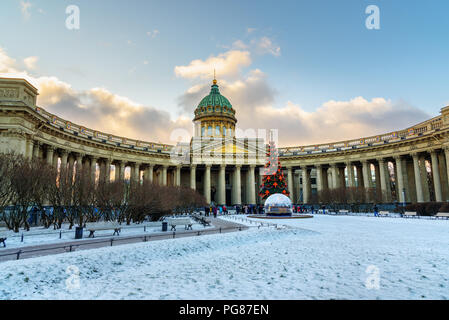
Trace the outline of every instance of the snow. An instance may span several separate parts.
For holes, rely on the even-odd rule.
[[[0,263],[0,299],[7,299],[449,299],[449,221],[435,220],[317,215],[313,219],[273,220],[268,222],[290,226],[283,229],[269,227],[252,227],[245,231],[131,244]],[[379,272],[379,289],[366,286],[366,280],[373,265]],[[75,276],[66,270],[70,266],[68,271],[79,270],[79,288],[66,284],[67,280]]]
[[[84,229],[83,235],[83,239],[75,240],[75,226],[70,230],[68,229],[68,225],[64,224],[61,229],[62,232],[60,240],[60,230],[53,230],[52,227],[48,229],[41,227],[36,227],[30,228],[30,231],[24,231],[22,230],[18,233],[9,232],[6,242],[8,249],[47,244],[62,244],[65,242],[92,240],[92,238],[88,238],[89,232],[88,230]],[[120,236],[124,237],[129,236],[148,235],[162,232],[161,231],[161,226],[155,227],[146,227],[146,229],[141,225],[132,223],[130,226],[123,224]],[[95,238],[108,237],[112,237],[114,232],[113,230],[99,230],[95,232]],[[205,228],[201,225],[197,223],[193,223],[192,230],[204,230]],[[177,233],[184,232],[184,227],[182,226],[177,228]],[[23,232],[23,242],[20,240]],[[2,251],[2,247],[0,245],[0,255]],[[213,227],[205,227],[209,229]]]

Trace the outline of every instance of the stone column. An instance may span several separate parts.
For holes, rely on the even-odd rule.
[[[371,175],[370,164],[367,160],[363,160],[362,162],[363,168],[362,166],[363,173],[363,177],[364,187],[368,189],[369,188],[371,187],[370,182],[371,181],[370,177]]]
[[[225,173],[226,165],[222,164],[220,166],[218,180],[218,196],[217,201],[219,205],[224,205],[226,201],[226,192],[225,177]]]
[[[417,202],[424,202],[423,192],[422,187],[419,163],[418,154],[414,153],[413,155],[412,153],[414,169],[415,182],[417,198]]]
[[[153,164],[149,164],[148,169],[147,167],[146,179],[149,183],[153,183],[154,171],[154,166]]]
[[[400,156],[397,156],[393,159],[395,159],[396,169],[397,178],[397,182],[398,198],[400,203],[404,203],[406,200],[404,197],[404,187],[405,189],[403,170],[403,165],[402,160]]]
[[[126,166],[124,161],[120,161],[119,166],[119,177],[120,181],[124,181],[125,179],[125,170]]]
[[[93,156],[91,157],[90,168],[90,174],[92,181],[94,181],[95,183],[96,177],[96,166],[98,158]]]
[[[449,146],[445,146],[444,149],[444,153],[446,165],[446,173],[447,179],[449,182]]]
[[[54,158],[53,160],[54,154],[54,147],[52,146],[47,146],[46,151],[47,149],[46,160],[47,164],[52,165],[53,165]]]
[[[29,160],[31,160],[33,156],[33,141],[31,139],[27,139],[26,142],[26,148],[25,157]]]
[[[34,159],[38,159],[39,157],[40,146],[40,142],[36,141],[35,140],[33,147],[33,157]]]
[[[74,158],[73,154],[69,156],[68,161],[68,178],[70,182],[73,181],[73,177],[74,167],[75,158]]]
[[[66,150],[62,150],[61,153],[61,171],[63,170],[67,171],[68,157],[68,151]]]
[[[306,166],[303,166],[302,169],[302,178],[303,184],[302,182],[303,188],[303,203],[306,204],[309,202],[310,188],[310,174]]]
[[[346,163],[347,172],[348,176],[348,187],[353,188],[351,187],[355,187],[356,184],[355,183],[354,170],[351,162],[350,161]]]
[[[432,149],[431,153],[431,157],[432,171],[434,185],[435,195],[435,199],[437,202],[441,202],[443,198],[442,196],[441,179],[440,181],[439,168],[438,157],[436,151]]]
[[[233,186],[233,187],[235,190],[235,205],[240,205],[242,204],[241,195],[241,165],[236,165],[235,170],[235,183]]]
[[[133,164],[131,168],[131,179],[135,182],[140,182],[140,164],[141,163],[137,162]]]
[[[378,159],[380,175],[380,183],[382,195],[382,198],[383,202],[387,202],[388,200],[386,180],[386,171],[384,159],[380,158],[381,159]]]
[[[356,166],[357,176],[357,187],[364,187],[363,170],[363,166],[358,165]]]
[[[79,154],[76,154],[76,175],[78,176],[82,173],[83,167],[82,161],[84,156],[85,155],[77,153]]]
[[[430,201],[430,197],[429,186],[427,178],[427,171],[425,162],[426,158],[424,154],[421,154],[419,157],[419,163],[421,174],[422,183],[423,197],[423,201],[426,202]]]
[[[109,159],[105,159],[104,164],[104,178],[105,182],[109,183],[110,182],[111,174],[111,160]]]
[[[316,173],[317,171],[316,178],[317,192],[321,192],[323,189],[323,174],[322,167],[320,164],[315,166],[316,168]]]
[[[205,168],[204,181],[204,195],[208,204],[210,204],[211,200],[211,165],[209,164],[207,164]]]
[[[255,197],[255,165],[250,165],[249,168],[248,172],[249,176],[248,183],[249,184],[248,189],[249,194],[248,195],[248,204],[256,204]]]
[[[334,189],[338,188],[338,172],[337,167],[335,163],[331,164],[330,164],[332,179],[332,184],[331,188]],[[303,179],[303,187],[304,185],[304,178]],[[303,190],[303,194],[305,194],[305,193]],[[304,177],[304,173],[303,172],[303,177]],[[302,189],[304,190],[304,188]],[[304,197],[303,198],[304,200]]]
[[[194,190],[196,190],[196,165],[191,165],[190,170],[190,188]]]
[[[163,186],[167,186],[167,174],[168,166],[164,165],[162,168],[162,184]]]
[[[290,198],[294,203],[294,184],[292,171],[292,167],[290,165],[288,168],[287,166],[288,174],[287,172],[288,184],[288,190],[290,194]]]
[[[176,168],[175,175],[175,186],[181,186],[181,168],[182,168],[179,164]]]

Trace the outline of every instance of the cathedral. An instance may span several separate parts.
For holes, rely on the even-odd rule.
[[[173,145],[155,143],[156,137],[148,137],[148,141],[136,140],[85,127],[50,113],[38,104],[38,90],[26,80],[13,78],[0,78],[0,152],[15,151],[30,159],[42,159],[52,166],[63,166],[73,173],[87,168],[94,179],[132,179],[136,181],[146,180],[164,185],[187,186],[203,194],[209,203],[233,205],[262,203],[259,193],[266,157],[268,138],[276,140],[276,131],[270,131],[264,136],[241,134],[236,126],[239,106],[233,106],[228,98],[221,95],[217,81],[213,80],[210,93],[200,101],[193,114],[194,132],[190,142]],[[294,146],[278,148],[279,160],[285,171],[290,197],[294,203],[309,204],[317,193],[328,189],[360,187],[376,189],[380,192],[384,203],[405,202],[449,201],[449,107],[443,107],[439,115],[408,128],[403,128],[377,135],[314,145]]]

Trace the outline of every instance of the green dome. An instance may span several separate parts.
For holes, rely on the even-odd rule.
[[[231,104],[227,98],[220,94],[218,86],[216,80],[214,80],[209,95],[208,95],[202,99],[195,111],[195,119],[202,116],[213,115],[222,115],[234,118],[235,112]]]

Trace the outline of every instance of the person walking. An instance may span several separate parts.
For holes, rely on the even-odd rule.
[[[374,216],[377,217],[379,216],[377,204],[375,204],[374,207]]]
[[[223,213],[223,206],[219,206],[219,214],[222,215]]]
[[[217,216],[217,208],[215,205],[213,208],[213,215],[215,219]]]

